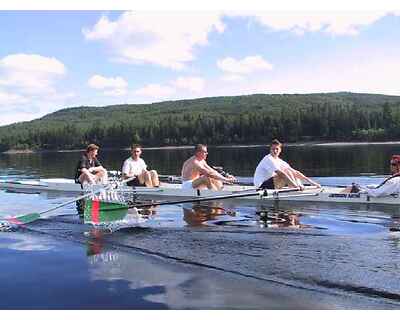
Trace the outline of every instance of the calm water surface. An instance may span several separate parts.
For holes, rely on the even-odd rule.
[[[288,146],[283,149],[282,158],[291,163],[293,167],[298,168],[309,176],[364,176],[388,174],[389,170],[388,162],[392,154],[400,154],[400,145],[394,144],[376,145],[314,146]],[[0,176],[17,175],[29,175],[45,177],[61,176],[66,177],[73,177],[77,160],[80,152],[60,152],[56,153],[49,153],[0,155]],[[208,162],[213,165],[223,166],[227,170],[238,176],[252,176],[258,163],[268,150],[263,147],[209,147]],[[162,174],[172,174],[179,175],[182,163],[192,154],[193,149],[145,149],[142,156],[150,167],[156,169]],[[99,158],[105,167],[115,169],[120,168],[124,159],[129,157],[129,151],[125,150],[109,151],[100,149]]]
[[[400,235],[395,231],[400,220],[400,207],[301,203],[259,205],[249,202],[231,200],[194,205],[180,205],[159,207],[150,215],[145,229],[129,228],[110,234],[108,230],[96,230],[82,224],[73,204],[61,209],[50,219],[33,223],[28,229],[82,243],[86,246],[84,260],[78,262],[86,265],[85,287],[101,283],[100,290],[115,285],[115,291],[133,290],[152,298],[135,300],[135,304],[126,301],[120,304],[107,293],[85,305],[71,298],[66,305],[78,308],[102,308],[98,301],[108,301],[105,306],[113,308],[283,308],[397,308],[400,304],[400,287],[396,280],[400,263]],[[400,154],[400,145],[317,146],[291,146],[284,148],[282,157],[304,173],[326,184],[348,184],[353,181],[364,183],[379,183],[389,172],[388,162],[392,154]],[[18,179],[32,177],[73,177],[76,163],[79,157],[79,152],[59,152],[55,153],[0,155],[0,179]],[[261,147],[210,147],[208,163],[221,166],[244,181],[250,181],[255,167],[267,151]],[[67,194],[20,194],[0,190],[0,216],[45,210],[72,198]],[[224,278],[234,277],[234,281],[195,282],[197,271],[191,270],[186,277],[177,275],[182,272],[173,268],[163,273],[155,267],[158,277],[154,278],[149,270],[142,272],[140,280],[131,267],[136,262],[146,269],[146,263],[132,255],[138,250],[174,263],[221,271]],[[191,155],[193,149],[144,149],[143,157],[149,166],[166,175],[179,175],[182,162]],[[46,239],[46,247],[35,236],[23,241],[24,233],[18,231],[1,246],[12,250],[19,245],[29,252],[50,251],[54,249]],[[99,158],[105,167],[117,170],[130,152],[100,150]],[[287,288],[280,294],[290,298],[285,305],[276,301],[265,302],[266,287],[272,289],[272,282],[280,288]],[[253,293],[248,301],[241,299],[231,293],[238,285]],[[40,302],[43,307],[58,307],[59,299],[48,300]],[[28,302],[18,305],[17,299],[11,299],[10,305],[16,308],[26,306]],[[38,285],[33,280],[24,286]],[[16,298],[22,294],[13,289]],[[207,279],[214,279],[215,275],[209,274]],[[61,288],[48,287],[50,291]]]

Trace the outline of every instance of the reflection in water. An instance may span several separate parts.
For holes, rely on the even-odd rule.
[[[301,218],[303,215],[290,208],[282,209],[276,204],[272,207],[268,207],[262,206],[260,210],[252,213],[247,213],[241,212],[243,208],[237,207],[235,212],[231,209],[225,209],[226,205],[222,202],[207,205],[201,204],[187,204],[183,206],[183,219],[187,225],[191,226],[220,225],[242,227],[247,227],[254,226],[255,224],[262,228],[268,227],[269,228],[311,228],[311,225],[301,223]]]
[[[266,285],[260,285],[260,281],[245,277],[234,277],[228,272],[199,268],[196,262],[193,266],[188,259],[184,265],[146,255],[136,254],[137,239],[129,237],[116,237],[116,234],[106,234],[99,232],[89,234],[88,245],[88,270],[90,279],[93,283],[103,285],[96,294],[119,295],[122,307],[149,309],[159,308],[178,309],[246,309],[262,308],[271,309],[295,309],[304,308],[298,298],[290,299],[280,290],[276,290],[273,283]],[[123,244],[124,249],[120,250],[119,244]],[[116,301],[115,297],[110,301]],[[135,304],[135,300],[141,300]],[[112,242],[111,246],[106,243]],[[105,306],[110,302],[106,301]]]
[[[137,255],[132,252],[123,252],[114,248],[107,247],[107,240],[114,235],[108,234],[101,230],[93,230],[88,235],[87,248],[89,267],[89,271],[92,281],[106,281],[111,283],[124,278],[128,282],[129,290],[141,290],[147,293],[142,297],[149,303],[160,303],[164,306],[184,307],[185,295],[190,294],[180,288],[181,285],[190,279],[193,275],[183,272],[179,272],[168,265],[164,265],[159,260],[157,263],[151,262],[149,257]],[[149,290],[152,288],[158,288],[158,290]]]
[[[271,228],[293,228],[297,229],[304,228],[310,228],[310,225],[302,224],[300,223],[300,219],[302,216],[302,214],[297,213],[292,209],[280,209],[278,205],[271,207],[262,207],[260,211],[256,211],[259,220],[259,224],[262,228],[266,227]]]
[[[231,210],[223,208],[223,203],[213,203],[209,205],[203,204],[186,204],[182,206],[183,212],[183,220],[190,226],[202,226],[206,222],[216,220],[221,216],[225,215],[234,216],[237,214]]]
[[[105,233],[105,231],[103,230],[97,229],[93,229],[86,233],[87,238],[88,236],[87,245],[87,256],[91,256],[101,254],[103,248],[104,242],[103,237]]]
[[[12,233],[7,235],[7,240],[9,241],[4,241],[0,242],[0,249],[4,249],[20,251],[49,251],[55,248],[54,242],[50,239],[36,237],[27,233]]]

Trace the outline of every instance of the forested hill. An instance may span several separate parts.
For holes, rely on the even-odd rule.
[[[394,96],[340,92],[321,94],[262,94],[243,96],[202,98],[190,100],[169,101],[151,104],[129,105],[116,105],[104,107],[79,107],[63,109],[36,120],[0,127],[0,152],[12,149],[70,149],[81,148],[92,142],[97,143],[103,147],[126,147],[135,142],[148,146],[181,145],[204,143],[211,145],[222,144],[238,144],[265,143],[276,137],[286,142],[318,140],[337,141],[379,141],[400,139],[400,96]]]

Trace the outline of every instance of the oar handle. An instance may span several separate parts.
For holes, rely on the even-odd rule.
[[[322,187],[312,186],[308,187],[306,187],[302,190],[298,187],[290,188],[272,189],[263,189],[259,188],[258,190],[265,190],[266,192],[266,194],[272,194],[286,193],[300,191],[306,191],[316,189],[322,189]]]

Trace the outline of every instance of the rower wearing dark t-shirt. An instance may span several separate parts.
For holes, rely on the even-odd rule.
[[[80,160],[77,165],[75,177],[75,182],[83,185],[84,183],[95,184],[99,182],[105,183],[107,180],[107,172],[105,168],[101,164],[97,157],[99,147],[94,144],[88,144],[86,151],[82,156]]]

